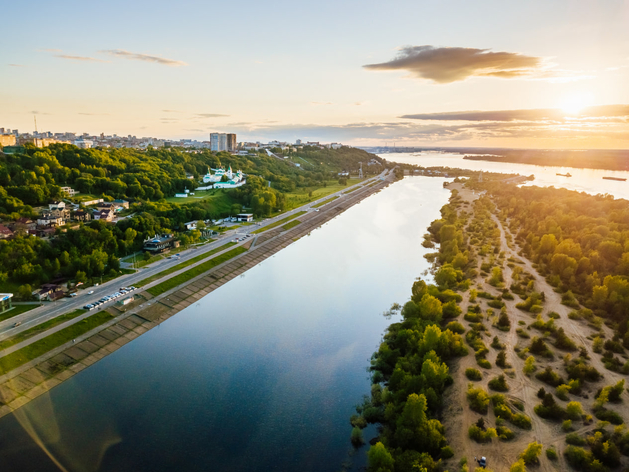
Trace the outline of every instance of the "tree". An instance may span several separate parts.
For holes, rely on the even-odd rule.
[[[27,301],[32,299],[32,288],[30,284],[24,284],[19,287],[17,293],[19,299],[22,300]]]
[[[367,455],[368,457],[368,470],[371,472],[394,472],[394,460],[392,456],[380,441],[370,448]]]
[[[442,305],[440,301],[436,298],[429,294],[425,294],[422,298],[419,304],[419,308],[420,310],[422,319],[428,320],[437,323],[441,322],[442,316]]]
[[[523,459],[520,459],[512,465],[510,469],[510,472],[526,472],[526,467],[525,463]]]
[[[87,276],[85,272],[80,270],[76,272],[75,276],[75,280],[77,284],[80,283],[85,283],[87,280]]]
[[[533,356],[529,356],[526,360],[523,368],[523,372],[528,376],[530,376],[536,369],[535,363],[535,359]]]

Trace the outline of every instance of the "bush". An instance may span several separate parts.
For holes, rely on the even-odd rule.
[[[506,355],[505,351],[500,351],[497,356],[496,361],[495,360],[496,365],[502,368],[507,368],[511,366],[506,362]]]
[[[587,365],[583,359],[574,359],[566,366],[566,370],[568,374],[568,378],[573,379],[577,379],[582,382],[586,381],[593,382],[597,381],[602,377],[600,373],[592,366]]]
[[[462,324],[456,321],[451,321],[446,325],[445,329],[448,330],[448,329],[453,332],[459,334],[463,334],[466,330]]]
[[[532,355],[526,358],[526,359],[523,371],[525,375],[530,376],[536,369],[535,363],[535,359]]]
[[[498,350],[502,350],[506,349],[506,345],[504,343],[500,343],[499,338],[496,336],[495,335],[492,341],[491,346],[491,347]]]
[[[566,414],[567,418],[574,420],[578,420],[584,414],[583,409],[580,403],[576,401],[572,401],[567,404],[566,409]]]
[[[542,387],[538,390],[537,395],[537,397],[541,399],[543,399],[547,393],[543,387]]]
[[[352,430],[350,439],[352,444],[355,448],[356,447],[362,446],[365,442],[363,438],[363,434],[361,429],[358,427],[354,427]]]
[[[537,373],[535,377],[539,380],[552,386],[556,387],[564,383],[564,381],[558,374],[554,372],[549,365],[544,371]]]
[[[565,420],[562,424],[562,430],[565,432],[571,431],[572,429],[572,420],[568,419],[569,420]]]
[[[485,390],[480,387],[475,387],[471,384],[469,384],[467,392],[467,398],[469,405],[472,410],[482,414],[486,414],[488,410],[489,401],[489,396]]]
[[[534,354],[538,354],[551,359],[554,357],[552,351],[548,347],[544,341],[538,337],[534,337],[531,342],[531,344],[529,348],[530,352]]]
[[[534,442],[529,444],[525,450],[520,454],[520,458],[528,465],[533,464],[539,462],[538,458],[542,451],[543,447],[540,443]]]
[[[600,407],[601,408],[595,408],[594,414],[598,420],[607,421],[612,424],[616,425],[620,425],[624,423],[623,418],[617,413],[611,410]]]
[[[570,445],[579,446],[585,445],[587,441],[576,433],[568,433],[565,438],[565,442]]]
[[[496,429],[498,437],[500,440],[507,441],[512,439],[516,436],[515,435],[512,430],[506,427],[502,426],[498,426]]]
[[[449,446],[445,446],[441,448],[441,452],[440,457],[445,460],[450,458],[454,456],[454,453],[453,449]]]
[[[508,391],[509,389],[504,375],[500,375],[500,376],[494,378],[490,380],[488,384],[489,388],[495,391],[499,391],[501,392]]]
[[[470,380],[477,381],[481,380],[482,378],[482,374],[479,370],[472,368],[467,368],[465,372],[466,377]]]
[[[558,460],[558,455],[555,449],[551,446],[552,447],[547,448],[545,452],[546,452],[546,455],[549,460],[554,461]]]
[[[569,351],[575,351],[577,348],[576,344],[566,335],[563,328],[559,328],[555,334],[555,347],[562,350]]]
[[[510,422],[514,425],[522,429],[526,429],[528,430],[532,429],[532,423],[530,418],[524,414],[520,413],[519,413],[512,415]]]
[[[468,434],[470,438],[479,443],[483,443],[490,442],[492,438],[497,437],[497,433],[496,429],[492,428],[488,428],[485,430],[482,429],[475,424],[468,429]]]
[[[368,423],[362,415],[352,415],[350,418],[350,423],[353,427],[357,427],[361,429],[366,428]]]
[[[477,360],[477,364],[481,367],[488,369],[492,368],[491,367],[491,363],[486,359],[482,358],[478,359]]]
[[[556,421],[563,420],[566,415],[566,411],[557,404],[552,395],[553,394],[547,393],[544,398],[541,404],[535,406],[534,410],[537,415],[543,418]]]

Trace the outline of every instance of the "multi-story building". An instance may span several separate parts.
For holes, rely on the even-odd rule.
[[[10,134],[6,134],[2,133],[4,134],[0,134],[0,145],[5,146],[14,146],[16,143],[16,139],[15,135]]]
[[[210,133],[210,151],[235,151],[237,146],[236,139],[236,134],[230,133],[231,134],[221,133]]]

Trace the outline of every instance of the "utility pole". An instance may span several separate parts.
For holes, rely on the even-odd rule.
[[[35,146],[38,147],[37,138],[38,131],[36,119],[36,115],[34,113],[35,135],[36,133],[36,135],[34,139],[35,143]]]
[[[362,162],[358,163],[360,164],[359,173],[359,178],[362,179],[364,178],[362,166]]]

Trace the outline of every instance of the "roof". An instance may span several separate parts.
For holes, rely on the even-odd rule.
[[[1,224],[0,225],[0,233],[5,234],[11,234],[13,233],[10,229],[5,226]]]

